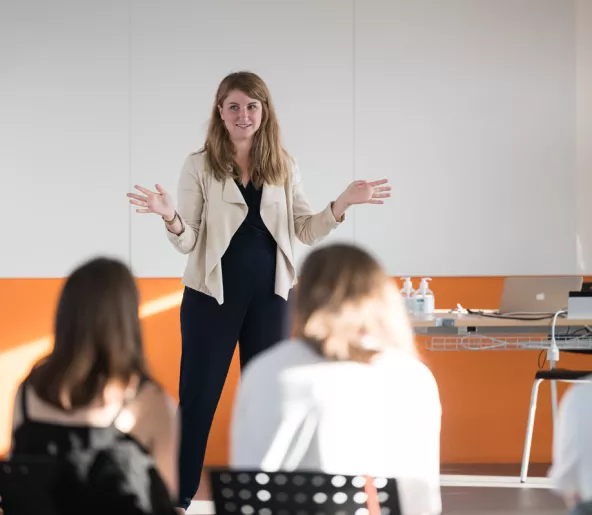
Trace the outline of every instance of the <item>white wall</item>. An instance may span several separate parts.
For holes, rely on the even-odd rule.
[[[356,172],[364,178],[379,169],[393,178],[396,199],[383,209],[390,226],[375,224],[375,212],[362,208],[356,218],[356,238],[387,258],[390,272],[399,275],[468,275],[574,273],[574,157],[574,44],[572,3],[553,0],[491,0],[403,1],[366,0],[356,3]]]
[[[202,146],[207,122],[218,83],[229,72],[244,69],[256,70],[268,83],[278,112],[286,146],[297,159],[304,173],[305,186],[312,205],[320,210],[354,179],[353,160],[353,65],[352,44],[353,2],[340,0],[308,0],[296,2],[219,0],[207,3],[185,0],[173,2],[146,2],[138,0],[132,3],[132,95],[132,180],[152,186],[158,181],[175,194],[179,171],[186,155]],[[162,221],[154,217],[132,216],[132,260],[136,273],[143,276],[181,275],[185,260],[165,240]],[[334,237],[352,240],[354,226],[349,222]]]
[[[576,92],[576,134],[577,154],[576,169],[577,173],[576,204],[577,211],[576,246],[577,270],[581,273],[590,273],[592,269],[592,2],[588,0],[578,0],[576,16],[577,71]]]
[[[148,277],[181,276],[185,260],[166,241],[160,219],[133,214],[124,195],[135,182],[149,186],[159,181],[173,193],[184,156],[201,146],[216,86],[226,73],[244,68],[258,72],[269,84],[278,110],[287,147],[299,159],[312,205],[320,210],[354,178],[391,177],[395,196],[386,206],[357,206],[333,238],[357,242],[375,251],[393,275],[432,275],[592,273],[592,216],[590,204],[592,96],[590,61],[592,24],[588,0],[305,0],[298,2],[219,0],[215,2],[137,0],[100,2],[61,0],[51,3],[32,0],[2,3],[0,9],[0,173],[6,190],[0,211],[6,234],[0,257],[0,277],[61,277],[78,261],[99,252],[129,259],[137,275]]]
[[[102,253],[129,259],[129,210],[124,201],[129,181],[129,104],[128,9],[126,4],[115,0],[104,0],[100,2],[61,0],[46,2],[39,0],[20,0],[0,2],[0,176],[1,180],[0,223],[3,232],[0,247],[0,277],[57,277],[65,275],[74,264],[90,255]]]

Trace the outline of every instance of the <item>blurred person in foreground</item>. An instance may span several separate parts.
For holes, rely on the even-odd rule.
[[[230,465],[234,468],[260,468],[264,470],[306,470],[338,474],[397,478],[402,511],[405,515],[441,513],[439,472],[441,412],[438,388],[432,373],[418,358],[411,326],[396,284],[370,255],[356,246],[337,244],[324,247],[310,253],[303,265],[295,304],[296,336],[256,356],[243,373],[233,412]]]
[[[173,501],[177,493],[178,428],[175,403],[149,375],[145,362],[139,316],[139,296],[133,276],[125,264],[112,259],[98,258],[82,264],[67,278],[59,299],[55,321],[55,340],[52,352],[36,364],[18,389],[13,410],[13,435],[10,453],[10,460],[42,459],[51,460],[57,465],[53,491],[48,494],[60,515],[120,513],[133,514],[175,514]]]

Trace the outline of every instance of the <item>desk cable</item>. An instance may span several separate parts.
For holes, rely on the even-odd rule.
[[[480,316],[489,318],[504,319],[527,321],[535,321],[544,320],[556,317],[558,313],[536,312],[517,312],[501,314],[503,313],[487,313],[483,311],[467,309],[467,314]],[[559,314],[565,314],[567,310],[560,310]]]
[[[567,311],[565,308],[554,313],[540,312],[516,312],[504,314],[488,313],[478,310],[467,309],[457,303],[457,308],[449,312],[459,314],[466,314],[501,319],[508,319],[526,321],[534,321],[552,319],[551,328],[551,346],[547,349],[543,349],[539,355],[538,361],[539,369],[543,367],[540,362],[541,355],[545,354],[545,360],[551,361],[552,365],[559,360],[559,349],[556,338],[556,326],[558,317],[566,317]],[[561,335],[565,337],[575,337],[576,341],[580,339],[579,333],[583,331],[588,335],[592,334],[592,327],[588,326],[584,327],[571,332],[569,326],[566,333]],[[505,347],[507,343],[505,341],[489,336],[481,336],[492,343],[485,348],[492,350],[493,349]],[[467,346],[464,342],[465,338],[461,338],[461,347],[470,350],[475,350],[471,347]],[[520,316],[518,315],[536,315],[534,316]],[[478,348],[483,349],[483,347]]]

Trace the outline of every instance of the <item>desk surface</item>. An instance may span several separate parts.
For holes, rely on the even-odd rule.
[[[552,323],[552,317],[541,320],[518,320],[507,318],[502,318],[474,315],[468,315],[455,313],[451,313],[447,310],[437,310],[433,315],[411,315],[411,319],[413,327],[420,328],[441,327],[445,326],[462,328],[471,327],[509,328],[524,327],[551,327]],[[581,326],[592,325],[592,319],[571,319],[559,317],[556,322],[556,327]]]

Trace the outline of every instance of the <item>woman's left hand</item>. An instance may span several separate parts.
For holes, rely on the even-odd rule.
[[[391,189],[387,178],[375,181],[368,181],[360,180],[352,182],[346,189],[337,199],[334,203],[332,210],[336,221],[341,221],[348,207],[355,204],[383,204],[385,198],[389,198]]]
[[[361,204],[384,204],[384,199],[390,197],[391,187],[387,184],[389,179],[385,178],[377,181],[368,181],[358,180],[351,183],[343,193],[342,196],[348,205]]]

